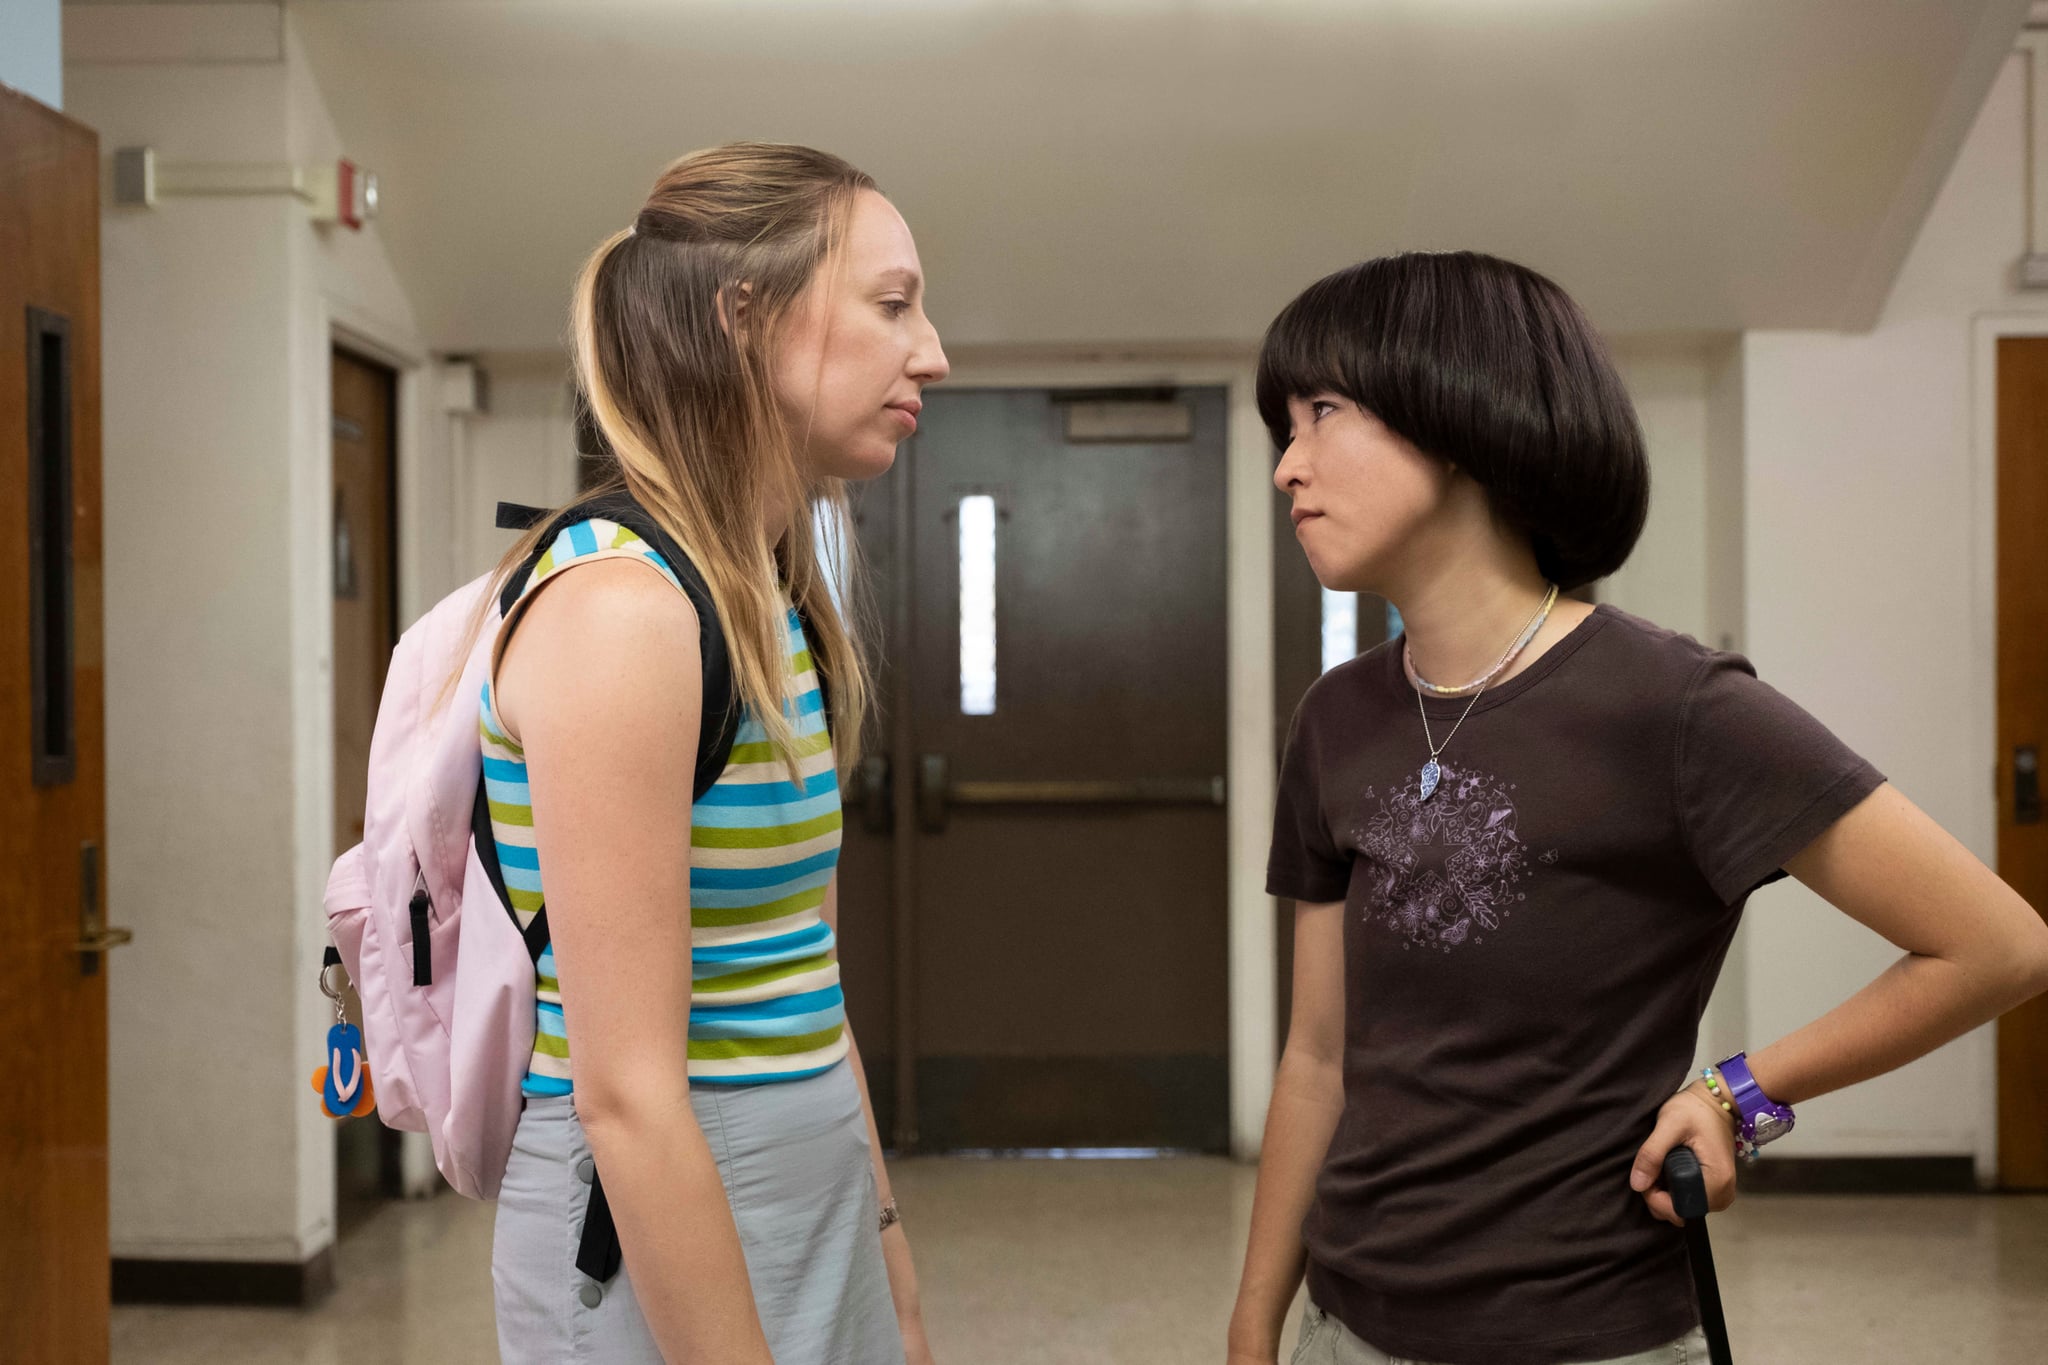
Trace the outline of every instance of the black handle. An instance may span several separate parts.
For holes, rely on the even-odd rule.
[[[886,835],[893,830],[893,787],[890,762],[886,756],[869,755],[863,759],[859,769],[860,799],[863,828],[871,834]]]
[[[1707,1225],[1709,1209],[1705,1179],[1696,1154],[1682,1145],[1668,1152],[1663,1167],[1663,1185],[1671,1196],[1675,1212],[1685,1221],[1685,1235],[1701,1318],[1712,1365],[1732,1365],[1732,1356]]]
[[[1663,1183],[1672,1198],[1675,1213],[1688,1221],[1705,1218],[1709,1211],[1707,1192],[1703,1173],[1696,1155],[1690,1148],[1680,1146],[1672,1149],[1664,1160]]]
[[[944,754],[928,753],[921,756],[917,797],[919,824],[923,832],[935,834],[944,832],[947,822],[947,807],[950,795],[949,764]]]

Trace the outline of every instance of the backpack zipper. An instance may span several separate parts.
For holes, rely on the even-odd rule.
[[[433,979],[432,972],[430,925],[431,900],[427,890],[423,869],[416,875],[416,886],[409,905],[413,947],[413,984],[417,987],[430,985]]]

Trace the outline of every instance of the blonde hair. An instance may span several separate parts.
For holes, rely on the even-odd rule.
[[[836,575],[848,612],[866,604],[843,480],[805,478],[799,445],[776,397],[773,361],[782,326],[842,242],[856,197],[873,179],[836,156],[795,145],[741,141],[689,154],[664,170],[632,225],[601,243],[584,266],[574,292],[571,335],[578,389],[617,467],[607,490],[623,485],[689,556],[708,584],[728,646],[736,699],[750,710],[793,775],[797,772],[796,733],[784,689],[788,666],[780,591],[785,591],[806,622],[812,657],[829,698],[831,728],[842,769],[856,762],[870,697],[869,674],[853,628],[830,589]],[[501,585],[535,546],[536,532],[509,553],[495,581]],[[791,509],[786,532],[771,545],[763,529],[771,508]]]

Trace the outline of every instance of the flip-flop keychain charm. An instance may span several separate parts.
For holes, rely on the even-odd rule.
[[[374,1109],[375,1101],[360,1030],[347,1022],[342,993],[330,984],[328,973],[340,964],[338,952],[330,946],[320,975],[320,989],[336,1006],[336,1021],[327,1034],[327,1063],[315,1070],[312,1076],[312,1088],[320,1095],[323,1112],[334,1118],[366,1115]]]

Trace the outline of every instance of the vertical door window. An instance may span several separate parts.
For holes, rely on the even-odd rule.
[[[996,500],[987,494],[963,497],[958,507],[961,712],[966,715],[993,715],[996,707]]]
[[[1358,652],[1358,594],[1338,592],[1324,588],[1321,595],[1322,613],[1322,671],[1326,672],[1355,657]]]
[[[73,514],[70,332],[65,317],[31,307],[27,316],[28,527],[31,616],[30,646],[34,781],[43,787],[71,782],[76,772],[72,526]]]

